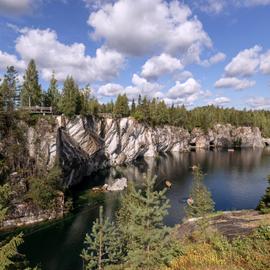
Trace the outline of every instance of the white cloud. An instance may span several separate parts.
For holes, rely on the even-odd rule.
[[[270,74],[270,51],[269,49],[266,53],[261,55],[260,60],[261,60],[260,65],[260,71],[265,74]]]
[[[26,68],[25,62],[21,60],[18,60],[16,56],[3,52],[0,49],[0,70],[4,70],[8,67],[6,66],[16,66],[17,69],[21,71]]]
[[[95,81],[104,81],[115,77],[123,66],[124,62],[124,57],[119,53],[104,46],[96,50],[96,54],[94,58],[86,54],[85,44],[80,43],[74,43],[70,45],[67,45],[60,42],[55,31],[48,29],[44,30],[36,29],[25,29],[27,28],[19,30],[22,34],[16,39],[16,50],[22,60],[18,60],[15,56],[6,54],[1,51],[0,58],[0,67],[6,66],[11,64],[20,69],[24,68],[30,59],[34,58],[36,62],[43,78],[47,80],[50,78],[53,69],[58,80],[63,81],[67,75],[71,75],[80,82],[85,83],[89,83]]]
[[[195,6],[199,8],[200,8],[201,11],[212,14],[218,14],[222,12],[226,6],[226,1],[222,0],[203,0],[199,1],[195,1]]]
[[[98,94],[102,96],[110,97],[114,97],[124,92],[124,87],[118,84],[108,83],[108,84],[101,86],[98,90]]]
[[[231,100],[227,97],[218,97],[213,100],[209,102],[209,105],[224,105],[230,103]]]
[[[122,53],[139,56],[148,53],[162,52],[180,55],[188,62],[195,61],[199,61],[201,51],[205,47],[211,47],[212,43],[208,35],[203,29],[201,22],[195,17],[191,17],[192,13],[188,6],[183,4],[178,1],[172,1],[168,3],[164,0],[120,0],[113,4],[108,4],[102,7],[97,12],[92,12],[88,20],[88,24],[95,29],[91,36],[95,39],[104,39],[107,46],[117,50]]]
[[[131,87],[134,89],[129,88],[128,90],[126,87],[126,93],[129,94],[129,92],[133,94],[134,93],[140,93],[141,95],[152,96],[157,92],[161,90],[162,86],[161,85],[157,83],[153,83],[148,81],[144,78],[141,77],[136,74],[133,74],[132,81],[132,82],[134,86]]]
[[[225,68],[225,73],[228,77],[243,76],[250,76],[255,74],[260,63],[260,53],[262,49],[260,46],[257,45],[252,48],[243,50],[244,51],[239,52]]]
[[[216,80],[215,87],[218,88],[230,88],[238,90],[241,90],[253,87],[256,83],[255,81],[251,81],[246,79],[240,79],[233,77],[225,77],[227,78],[222,78],[217,81]]]
[[[190,71],[186,70],[183,71],[179,73],[177,73],[173,75],[173,79],[176,81],[184,81],[188,79],[188,78],[192,78],[193,76],[193,75]]]
[[[126,87],[122,86],[122,85],[109,83],[100,87],[98,90],[98,94],[103,96],[112,97],[116,96],[120,94],[126,93],[129,99],[135,98],[136,99],[140,95],[150,97],[150,98],[155,97],[159,97],[163,95],[160,91],[162,89],[162,85],[155,83],[150,82],[136,74],[133,74],[132,79],[132,85]]]
[[[203,12],[205,12],[209,14],[215,14],[213,15],[219,14],[228,8],[237,8],[248,7],[263,6],[270,5],[270,0],[193,0],[193,5],[196,9],[200,9]]]
[[[147,62],[143,65],[141,75],[146,78],[151,79],[156,79],[161,76],[165,74],[175,72],[173,71],[179,70],[183,68],[183,66],[180,60],[171,56],[167,54],[164,53],[159,56],[157,56],[153,57],[146,61]]]
[[[113,3],[117,1],[118,0],[82,0],[84,1],[87,8],[96,10],[97,9],[98,9],[103,6],[109,3]]]
[[[192,95],[198,93],[201,89],[201,85],[193,78],[189,78],[186,82],[182,83],[181,84],[178,80],[176,83],[168,92],[168,96],[171,98],[180,98]]]
[[[253,97],[249,99],[248,99],[246,103],[251,107],[257,109],[269,109],[270,107],[270,98],[264,97]]]
[[[208,67],[212,65],[216,64],[225,60],[226,59],[226,55],[224,53],[220,52],[212,56],[208,59],[201,62],[203,63],[200,63],[204,66]]]
[[[19,15],[29,13],[40,4],[41,0],[0,0],[0,14],[5,15]]]

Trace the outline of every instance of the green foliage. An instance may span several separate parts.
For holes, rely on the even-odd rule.
[[[113,111],[116,116],[120,116],[125,117],[129,116],[130,110],[129,112],[128,99],[126,95],[126,94],[122,95],[119,95],[116,100],[114,108],[114,111]]]
[[[82,256],[86,264],[86,269],[130,269],[147,270],[159,269],[169,264],[173,257],[177,256],[181,253],[180,248],[173,231],[163,224],[164,218],[168,214],[169,202],[165,195],[166,189],[159,191],[155,190],[155,184],[156,178],[147,177],[144,189],[136,189],[131,183],[128,187],[127,192],[121,197],[121,205],[116,220],[116,224],[110,223],[107,219],[103,221],[102,210],[99,218],[94,224],[91,235],[86,235],[86,242],[87,248],[83,250]]]
[[[155,190],[155,184],[156,178],[147,177],[145,188],[142,190],[132,190],[130,196],[134,197],[129,206],[128,219],[126,218],[127,223],[126,228],[128,237],[127,250],[127,264],[130,269],[154,269],[158,266],[167,265],[175,251],[177,254],[177,249],[174,242],[171,238],[170,231],[163,223],[164,217],[168,214],[169,202],[165,195],[166,189],[159,191]]]
[[[31,106],[42,105],[42,92],[41,87],[39,83],[39,78],[38,73],[35,62],[33,59],[31,59],[25,72],[23,85],[22,86],[21,98],[21,102],[23,106]]]
[[[38,266],[34,268],[27,267],[28,263],[24,255],[20,254],[18,251],[18,247],[22,245],[24,241],[23,240],[23,235],[21,232],[20,234],[11,238],[10,240],[6,239],[4,241],[0,242],[0,270],[22,270],[20,269],[29,270],[39,270]]]
[[[0,187],[0,227],[4,220],[8,211],[9,205],[11,198],[12,192],[9,184],[5,184],[1,186]]]
[[[59,94],[59,92],[57,84],[57,81],[55,77],[55,74],[53,73],[51,78],[48,90],[46,94],[45,95],[44,106],[52,107],[53,108],[53,112],[55,113],[59,112],[60,92]]]
[[[265,195],[264,195],[259,203],[259,204],[256,209],[260,211],[261,213],[265,214],[270,213],[270,176],[268,176],[268,181],[269,185],[266,190]]]
[[[54,209],[56,205],[55,206],[56,201],[55,200],[57,196],[57,189],[58,191],[60,187],[61,175],[61,170],[58,166],[54,166],[45,176],[43,175],[31,176],[29,179],[29,190],[26,197],[32,200],[34,204],[43,209]]]
[[[104,221],[103,214],[103,209],[104,208],[100,207],[99,218],[95,221],[93,225],[91,234],[87,234],[85,239],[85,243],[86,247],[82,252],[81,257],[84,259],[85,269],[90,270],[95,270],[97,269],[102,270],[105,266],[110,265],[119,264],[123,259],[123,249],[121,233],[114,223],[111,223],[107,217]]]
[[[9,184],[5,184],[1,186],[0,187],[0,205],[4,207],[8,206],[9,204],[10,199],[12,194],[12,192],[11,188]]]
[[[63,113],[67,116],[72,117],[79,113],[81,105],[80,95],[78,86],[74,80],[71,76],[68,76],[64,82],[63,90],[61,99],[60,104],[60,108]]]
[[[13,260],[13,259],[18,253],[17,248],[23,243],[22,234],[19,234],[11,239],[8,243],[0,243],[0,270],[5,270],[9,269],[10,266],[14,266],[15,264]]]
[[[198,166],[193,166],[193,184],[191,189],[190,196],[191,201],[185,208],[186,213],[187,217],[191,218],[192,217],[202,217],[214,211],[214,205],[215,205],[210,192],[203,183],[203,180],[204,176],[202,171],[200,167]]]
[[[16,104],[18,100],[16,99],[20,90],[18,83],[17,72],[14,67],[15,66],[8,66],[7,69],[6,73],[4,74],[4,78],[2,83],[0,86],[0,102],[1,110],[3,110],[10,113],[14,111],[14,107],[19,104]]]

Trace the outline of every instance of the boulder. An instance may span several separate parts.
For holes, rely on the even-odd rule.
[[[115,179],[113,183],[111,184],[105,184],[103,187],[104,190],[111,191],[121,191],[125,189],[126,187],[127,189],[127,179],[123,177],[121,178]]]

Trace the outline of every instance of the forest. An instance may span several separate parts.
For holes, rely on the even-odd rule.
[[[270,137],[270,112],[267,110],[238,110],[234,108],[222,108],[211,105],[207,106],[188,109],[184,106],[168,105],[162,100],[156,98],[150,99],[146,97],[139,96],[137,100],[129,100],[125,93],[118,95],[116,99],[106,103],[100,103],[94,95],[89,85],[80,88],[72,76],[68,76],[63,83],[61,90],[53,72],[47,91],[43,90],[39,82],[39,74],[34,60],[31,60],[23,78],[23,82],[19,83],[17,73],[14,67],[8,67],[5,75],[0,87],[0,103],[2,112],[6,112],[13,108],[19,109],[29,106],[41,106],[52,107],[54,114],[63,114],[70,118],[76,115],[96,115],[109,114],[114,117],[127,117],[131,116],[138,120],[153,126],[158,125],[168,125],[179,126],[191,130],[195,127],[199,127],[206,130],[216,124],[231,124],[235,126],[244,126],[259,127],[265,137]]]

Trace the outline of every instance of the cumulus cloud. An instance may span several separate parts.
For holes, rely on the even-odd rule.
[[[210,57],[210,58],[203,61],[202,62],[201,64],[204,66],[208,67],[212,65],[216,64],[225,60],[226,59],[226,55],[224,53],[220,52],[216,54]]]
[[[143,78],[136,74],[133,74],[132,79],[132,85],[126,86],[128,87],[121,86],[123,85],[109,83],[105,85],[102,85],[98,90],[98,94],[104,96],[110,97],[114,97],[120,94],[126,93],[129,99],[135,98],[136,99],[140,95],[150,97],[150,98],[155,97],[159,97],[163,95],[164,94],[159,91],[161,90],[163,86],[157,83],[153,83],[146,80],[148,79]]]
[[[173,79],[176,81],[184,81],[188,79],[188,78],[192,78],[193,76],[193,74],[189,71],[187,70],[185,70],[179,73],[174,74]]]
[[[192,106],[196,100],[204,98],[212,94],[208,91],[204,91],[202,88],[201,84],[193,78],[188,78],[185,82],[181,83],[182,82],[177,81],[173,87],[169,89],[164,100],[167,104],[184,105],[188,106]]]
[[[17,69],[21,71],[26,68],[25,62],[21,60],[17,60],[19,59],[14,55],[13,55],[3,52],[0,49],[0,70],[5,70],[7,66],[16,66]]]
[[[269,109],[270,107],[270,98],[262,97],[253,97],[251,98],[246,101],[247,105],[253,108],[258,109]]]
[[[0,14],[3,15],[20,15],[24,14],[29,13],[40,4],[41,0],[0,0]]]
[[[103,39],[108,47],[115,49],[120,52],[131,55],[142,55],[148,53],[165,52],[173,55],[178,54],[185,58],[185,61],[199,61],[201,51],[205,47],[212,47],[212,42],[208,35],[203,29],[201,22],[196,17],[192,17],[192,13],[188,6],[183,4],[178,1],[174,1],[168,2],[164,0],[120,0],[115,3],[105,5],[95,12],[91,12],[88,23],[94,30],[91,36],[95,39]]]
[[[218,97],[209,102],[209,105],[216,105],[216,106],[220,105],[224,105],[230,103],[231,100],[227,97],[225,97],[221,96],[223,97]]]
[[[141,75],[146,78],[151,79],[156,79],[162,75],[169,73],[171,73],[177,70],[179,70],[183,68],[183,66],[180,60],[171,56],[167,54],[164,53],[159,56],[157,56],[153,57],[146,61],[147,62],[143,65]]]
[[[241,76],[250,76],[255,74],[260,63],[260,53],[262,49],[260,46],[257,45],[252,48],[243,50],[244,51],[239,52],[225,68],[225,74],[230,77]]]
[[[53,69],[57,78],[62,81],[66,78],[67,75],[73,75],[79,82],[86,83],[97,81],[103,81],[108,80],[116,76],[124,63],[124,57],[119,53],[104,47],[98,48],[94,57],[87,55],[85,45],[81,43],[74,43],[70,45],[67,45],[60,42],[55,31],[48,29],[44,30],[36,29],[28,29],[26,28],[19,31],[22,33],[16,40],[16,50],[22,60],[18,60],[15,56],[2,53],[0,55],[0,66],[11,64],[18,68],[24,68],[30,59],[35,59],[42,76],[47,81],[51,76]]]
[[[261,60],[260,65],[260,71],[265,74],[270,74],[270,51],[269,49],[266,53],[261,55],[260,60]]]
[[[222,78],[217,81],[216,80],[215,87],[218,88],[230,88],[238,90],[241,90],[253,87],[256,83],[255,81],[251,81],[246,79],[239,79],[235,77],[228,77],[226,78]]]
[[[118,84],[109,83],[105,85],[102,85],[98,90],[98,94],[102,96],[110,97],[114,97],[124,92],[124,90],[123,86]]]

